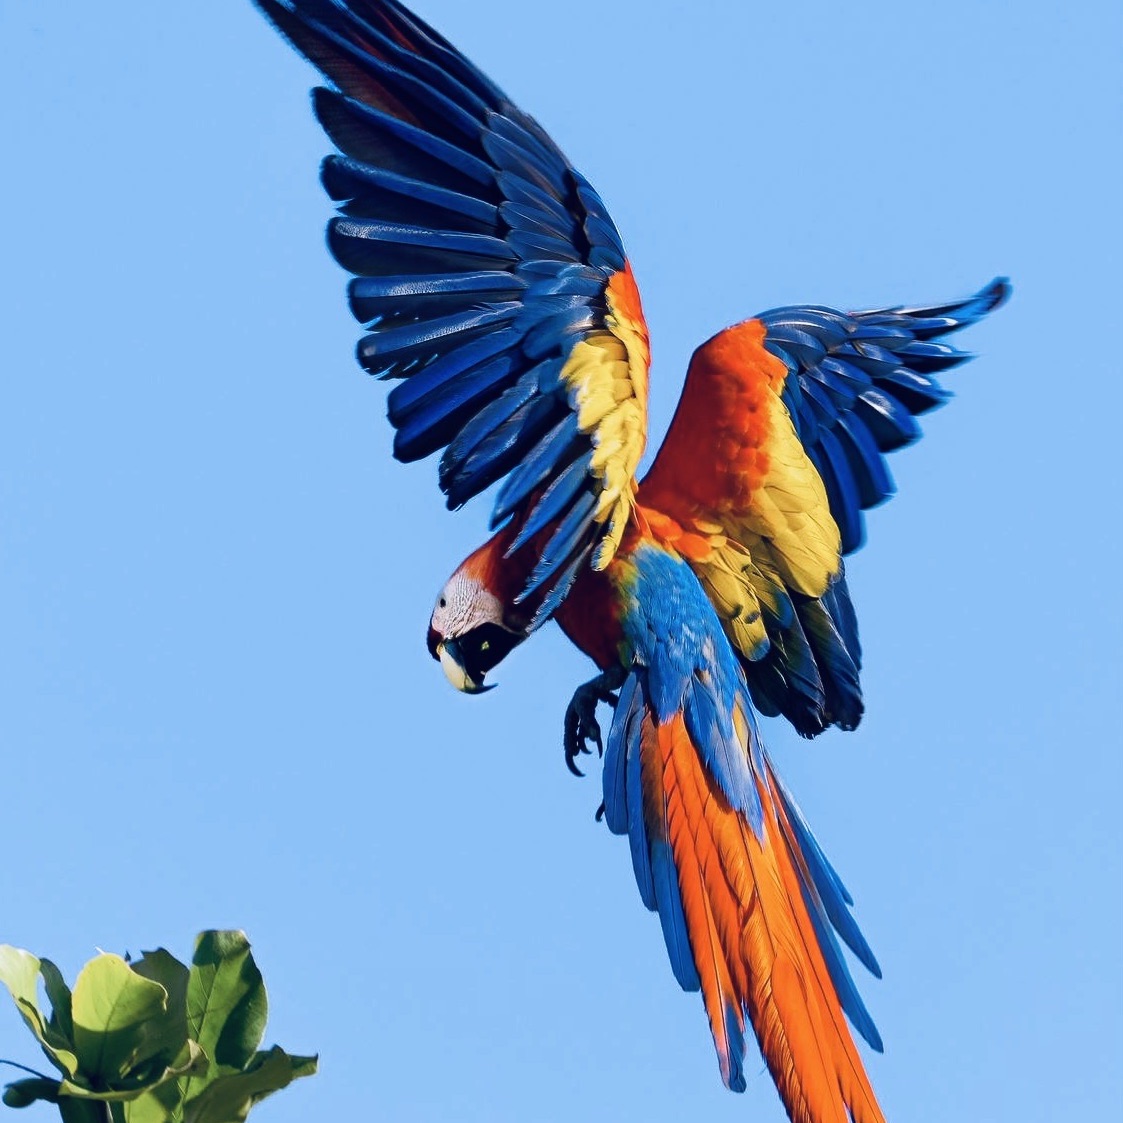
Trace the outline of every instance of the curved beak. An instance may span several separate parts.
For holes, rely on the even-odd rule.
[[[469,694],[478,694],[493,689],[495,684],[485,685],[483,672],[475,677],[468,671],[462,647],[456,639],[448,639],[436,645],[436,654],[447,679],[457,690]]]

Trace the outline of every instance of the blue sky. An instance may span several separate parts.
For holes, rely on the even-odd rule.
[[[626,845],[593,822],[600,783],[564,771],[560,731],[565,702],[590,669],[552,628],[510,658],[483,699],[455,695],[424,650],[428,611],[445,577],[484,534],[484,508],[444,513],[432,466],[393,463],[382,387],[356,368],[342,272],[326,256],[317,162],[328,149],[307,107],[313,75],[244,0],[92,5],[0,2],[3,266],[0,272],[0,723],[6,808],[0,821],[0,939],[55,957],[70,975],[96,949],[187,948],[199,927],[246,927],[272,989],[271,1039],[322,1056],[322,1074],[261,1109],[262,1119],[572,1120],[784,1119],[769,1078],[754,1061],[743,1098],[722,1089],[700,1001],[675,987],[656,922],[637,900]],[[608,201],[634,260],[653,337],[653,444],[669,419],[691,349],[722,326],[779,303],[808,302],[853,307],[954,298],[1008,272],[1015,300],[963,340],[983,357],[948,377],[957,400],[925,422],[925,442],[893,458],[900,496],[868,519],[870,543],[850,567],[866,653],[867,717],[858,733],[805,743],[774,722],[765,730],[782,770],[851,889],[886,978],[862,984],[888,1049],[868,1067],[890,1120],[1010,1123],[1112,1117],[1123,1097],[1120,559],[1120,9],[1115,3],[759,4],[656,0],[529,5],[523,0],[428,0],[417,8],[544,123]],[[0,1012],[0,1056],[36,1061],[15,1012]]]

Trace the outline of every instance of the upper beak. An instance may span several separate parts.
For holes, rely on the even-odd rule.
[[[468,694],[479,694],[494,688],[495,684],[485,685],[483,673],[479,675],[478,679],[473,677],[466,668],[463,652],[457,639],[450,639],[439,643],[435,650],[448,681],[458,690]]]

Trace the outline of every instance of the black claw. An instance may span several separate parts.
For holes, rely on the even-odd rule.
[[[572,701],[565,714],[564,735],[565,761],[568,770],[577,777],[583,777],[584,773],[576,766],[576,759],[582,748],[579,732],[580,724],[579,712]]]
[[[564,730],[564,748],[567,768],[576,776],[584,776],[583,772],[576,766],[576,759],[581,754],[592,755],[590,745],[595,745],[599,757],[603,758],[604,748],[601,730],[596,715],[597,704],[604,703],[615,708],[619,698],[613,691],[622,685],[626,672],[620,667],[610,669],[577,689],[566,711]]]
[[[576,765],[576,758],[582,754],[592,755],[591,745],[596,745],[598,756],[603,757],[604,748],[601,730],[596,717],[597,703],[608,701],[610,694],[599,681],[594,680],[578,688],[566,712],[564,734],[565,756],[567,767],[574,775],[581,776],[585,775]]]
[[[606,812],[606,806],[604,801],[602,800],[595,814],[595,821],[599,823],[603,820]]]

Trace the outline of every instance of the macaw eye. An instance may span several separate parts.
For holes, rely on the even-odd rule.
[[[446,597],[441,596],[438,603],[440,608],[445,608],[447,605]]]

